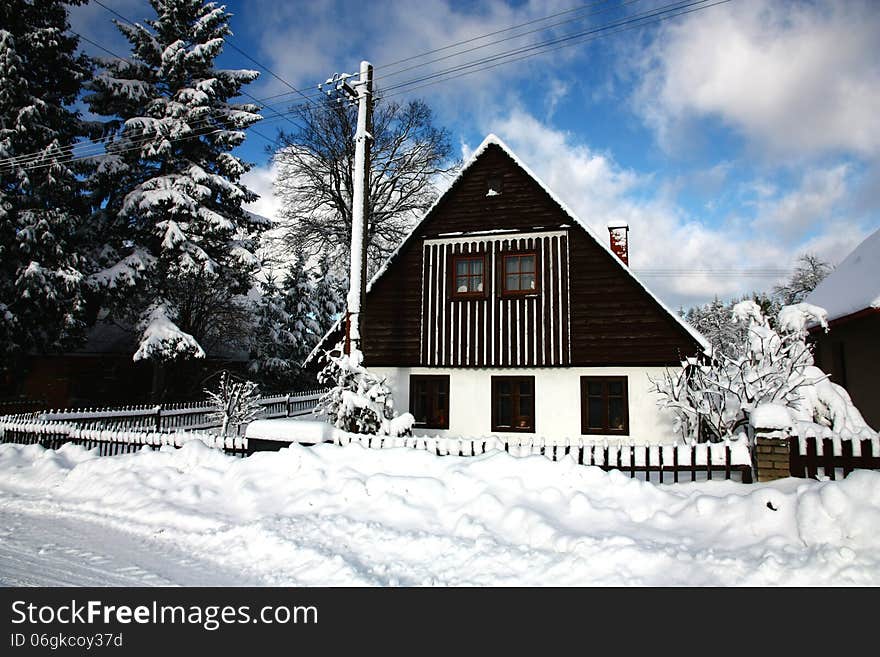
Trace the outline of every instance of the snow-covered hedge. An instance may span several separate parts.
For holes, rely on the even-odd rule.
[[[687,442],[715,441],[746,437],[750,427],[780,429],[779,424],[786,424],[799,434],[814,424],[827,428],[843,439],[873,438],[877,435],[866,423],[846,391],[815,366],[810,346],[806,342],[808,322],[827,328],[826,313],[822,308],[803,303],[782,307],[774,329],[755,302],[744,301],[734,306],[731,323],[744,328],[742,341],[723,351],[716,351],[704,359],[691,358],[683,362],[680,372],[668,372],[660,379],[653,382],[659,396],[658,404],[672,413],[676,432]],[[762,417],[771,418],[773,427],[761,427]],[[751,418],[757,410],[759,418]]]

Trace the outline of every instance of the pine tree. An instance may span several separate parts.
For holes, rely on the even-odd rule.
[[[313,303],[316,313],[317,333],[321,336],[325,335],[332,327],[344,309],[344,301],[346,292],[344,281],[334,273],[330,258],[327,254],[323,254],[320,260],[313,290]]]
[[[89,59],[76,53],[78,39],[68,34],[67,6],[82,4],[79,0],[30,2],[22,0],[4,0],[0,5],[0,351],[6,359],[31,350],[52,351],[70,346],[80,337],[84,324],[86,286],[83,273],[86,263],[82,253],[80,232],[87,207],[76,167],[70,160],[68,149],[87,131],[77,112],[71,108],[90,73]]]
[[[296,388],[306,377],[301,366],[322,335],[317,319],[319,314],[314,293],[315,288],[311,274],[305,270],[305,260],[302,253],[297,253],[290,269],[280,284],[270,277],[262,286],[262,297],[258,311],[258,322],[252,358],[249,369],[261,378],[267,387],[280,390]]]
[[[244,129],[261,119],[256,105],[229,102],[259,74],[249,70],[224,70],[213,67],[230,32],[226,8],[198,0],[150,0],[157,17],[141,25],[116,24],[133,48],[128,60],[104,61],[104,69],[91,84],[92,93],[86,99],[93,113],[109,117],[108,128],[114,136],[91,179],[103,268],[92,277],[106,290],[115,314],[141,320],[144,340],[151,333],[150,316],[161,316],[172,343],[183,344],[190,335],[200,350],[139,349],[135,358],[149,358],[159,366],[171,352],[185,357],[205,353],[201,343],[227,321],[239,295],[246,293],[258,261],[254,254],[263,226],[241,207],[257,197],[239,181],[250,165],[229,152],[245,140]],[[154,382],[154,396],[162,380],[159,375]]]

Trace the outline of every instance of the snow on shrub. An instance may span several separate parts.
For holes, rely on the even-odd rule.
[[[326,354],[328,363],[318,376],[319,381],[331,389],[319,399],[317,410],[327,414],[329,420],[335,427],[351,433],[397,436],[409,434],[415,419],[409,412],[395,417],[391,391],[385,383],[386,379],[378,377],[362,365],[363,355],[359,350],[353,349],[350,355],[345,355],[340,344]]]
[[[796,432],[806,431],[814,423],[830,428],[842,438],[869,437],[876,435],[867,425],[844,389],[828,380],[827,375],[815,366],[811,350],[806,341],[808,324],[815,323],[828,330],[825,309],[804,303],[785,306],[779,311],[775,330],[754,301],[743,301],[734,306],[730,322],[745,329],[742,339],[723,351],[715,349],[706,359],[688,358],[677,373],[668,371],[658,380],[653,380],[654,388],[659,394],[658,405],[673,413],[675,431],[687,442],[718,441],[746,436],[748,425],[759,426],[751,415],[760,407],[766,408],[758,415],[765,416],[774,415],[778,425],[782,409],[786,409]]]
[[[251,381],[234,380],[227,372],[222,372],[218,390],[205,390],[208,399],[217,407],[217,411],[208,416],[211,421],[218,421],[221,425],[221,436],[227,436],[230,429],[247,423],[261,416],[264,410],[263,406],[259,403],[260,395],[257,384]]]
[[[142,337],[137,350],[133,357],[134,361],[149,359],[163,362],[185,357],[205,358],[205,352],[193,336],[181,330],[172,320],[169,316],[169,312],[164,304],[157,304],[149,311],[141,322],[141,326],[143,330]]]

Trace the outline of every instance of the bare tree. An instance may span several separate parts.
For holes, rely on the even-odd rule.
[[[781,304],[788,305],[802,302],[807,296],[833,269],[831,265],[814,254],[806,253],[798,258],[797,265],[789,281],[782,285],[776,285],[773,289],[774,296],[778,298]]]
[[[281,201],[281,216],[287,225],[280,238],[286,247],[300,249],[309,257],[327,253],[341,262],[348,263],[352,217],[352,172],[355,149],[356,108],[327,101],[320,105],[303,105],[295,110],[301,130],[279,134],[282,145],[273,156],[278,169],[274,190]],[[424,101],[414,100],[403,105],[379,98],[376,102],[372,135],[368,252],[369,267],[374,271],[403,238],[419,214],[427,210],[437,197],[437,182],[458,169],[460,162],[452,157],[452,147],[448,130],[434,126],[432,112]]]

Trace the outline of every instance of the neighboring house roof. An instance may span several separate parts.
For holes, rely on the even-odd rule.
[[[805,302],[825,308],[829,322],[839,320],[867,310],[871,312],[880,311],[880,228],[868,237],[853,251],[806,297]]]
[[[386,272],[425,221],[455,187],[457,183],[488,148],[493,145],[501,149],[521,169],[538,184],[541,188],[575,224],[584,230],[592,240],[612,256],[613,261],[648,295],[705,350],[710,350],[710,344],[706,338],[660,300],[613,252],[608,244],[597,236],[587,223],[583,221],[496,135],[490,133],[471,155],[445,190],[422,216],[385,262],[369,281],[366,290],[368,294],[373,286]],[[308,364],[321,349],[328,336],[339,330],[344,319],[344,313],[335,323],[309,355],[304,364]]]

